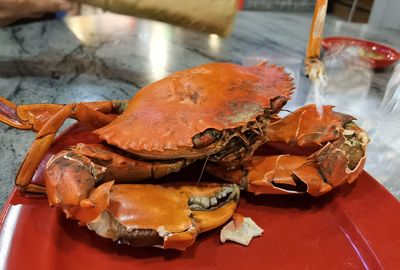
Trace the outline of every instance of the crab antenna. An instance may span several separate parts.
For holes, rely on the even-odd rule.
[[[280,111],[291,113],[291,114],[296,113],[292,111],[287,109],[283,109]]]
[[[208,161],[209,157],[210,156],[207,156],[203,165],[202,169],[200,173],[200,175],[197,181],[196,185],[197,185],[199,184],[205,169],[205,167]]]

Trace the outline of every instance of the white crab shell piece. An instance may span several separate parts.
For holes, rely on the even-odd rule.
[[[225,225],[221,231],[220,236],[220,241],[223,243],[227,241],[227,240],[235,242],[243,245],[248,246],[251,241],[253,237],[261,236],[264,230],[258,226],[250,217],[243,217],[235,213],[236,217],[232,221]],[[238,218],[240,220],[238,223]]]

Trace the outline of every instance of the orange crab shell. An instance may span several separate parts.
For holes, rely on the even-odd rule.
[[[108,143],[135,154],[141,151],[155,151],[174,150],[193,147],[192,137],[210,128],[218,130],[229,129],[245,125],[249,122],[255,120],[257,116],[262,115],[273,99],[279,97],[289,99],[293,89],[292,78],[281,68],[264,62],[256,66],[247,67],[228,63],[210,63],[175,73],[140,90],[129,102],[127,109],[115,120],[106,126],[95,131],[98,135]]]

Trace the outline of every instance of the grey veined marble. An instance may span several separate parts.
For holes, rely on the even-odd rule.
[[[286,66],[296,77],[297,91],[288,108],[294,108],[307,102],[310,85],[302,72],[302,62],[305,52],[311,20],[311,14],[252,12],[241,12],[237,17],[233,34],[224,39],[217,36],[188,30],[158,22],[108,14],[95,16],[69,18],[65,21],[49,21],[0,29],[0,95],[18,104],[25,103],[68,103],[82,101],[125,99],[133,96],[138,89],[175,71],[214,61],[227,61],[237,63],[251,64],[264,59]],[[22,132],[0,124],[0,166],[1,170],[0,203],[1,206],[11,190],[16,172],[34,136],[32,132]],[[400,34],[395,31],[370,28],[364,25],[343,23],[333,18],[328,18],[325,29],[326,36],[335,35],[347,35],[371,39],[389,44],[396,48],[400,48]],[[373,92],[380,99],[393,70],[389,69],[373,75],[372,86]],[[392,193],[399,197],[400,186],[393,181],[384,183]]]

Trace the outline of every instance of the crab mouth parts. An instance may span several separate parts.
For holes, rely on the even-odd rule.
[[[209,148],[217,150],[209,156],[209,160],[214,162],[223,161],[233,162],[243,160],[244,158],[253,154],[254,150],[266,140],[267,128],[270,121],[271,117],[280,111],[282,107],[286,104],[287,98],[279,96],[272,100],[269,107],[265,109],[262,115],[257,116],[255,120],[250,122],[244,126],[232,129],[224,130],[221,132],[213,129],[209,129],[197,135],[192,139],[195,148],[199,149],[204,148]]]
[[[223,187],[220,191],[216,193],[211,196],[193,196],[189,198],[188,202],[189,208],[193,211],[211,211],[220,207],[226,203],[232,200],[237,198],[239,194],[239,190],[237,186],[233,184],[234,185],[228,185]]]

